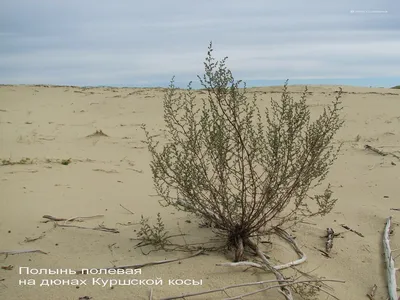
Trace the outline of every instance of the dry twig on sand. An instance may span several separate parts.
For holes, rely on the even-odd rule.
[[[377,285],[375,283],[370,292],[370,294],[369,292],[366,296],[371,300],[374,300],[375,299],[374,297],[377,289]]]
[[[382,156],[385,156],[390,155],[398,159],[400,159],[400,156],[397,155],[393,153],[389,152],[385,152],[373,147],[369,145],[365,145],[365,149],[369,150]]]
[[[45,215],[41,217],[47,219],[47,221],[43,221],[45,224],[45,222],[54,221],[56,222],[61,221],[70,222],[74,221],[78,221],[82,222],[85,219],[89,219],[102,217],[105,215],[98,215],[83,217],[75,217],[67,219],[68,218],[60,218],[54,217],[50,215]]]
[[[394,260],[392,256],[392,252],[390,246],[390,241],[391,221],[392,217],[391,216],[387,218],[386,224],[384,230],[383,241],[383,245],[385,257],[386,269],[388,285],[389,300],[398,300],[397,290],[396,277],[396,269],[394,265]]]
[[[132,265],[120,266],[111,267],[103,268],[94,268],[98,270],[103,269],[108,270],[127,269],[131,269],[142,268],[148,266],[164,264],[187,259],[197,256],[205,252],[202,250],[200,250],[189,256],[182,258],[171,259],[169,260],[158,261],[146,263]],[[78,270],[77,269],[76,274],[83,274],[82,270]]]
[[[400,208],[391,208],[390,210],[396,211],[400,211]]]
[[[342,227],[360,236],[360,237],[364,237],[364,235],[357,231],[352,229],[346,225],[345,224],[341,224],[341,228]]]
[[[50,215],[43,215],[45,216],[41,217],[49,220],[43,222],[54,221],[55,228],[56,227],[72,227],[82,229],[92,230],[108,232],[114,233],[118,233],[120,232],[116,229],[112,228],[108,228],[103,225],[99,225],[99,226],[93,228],[91,227],[87,227],[71,225],[66,224],[69,222],[76,221],[82,222],[85,219],[89,219],[102,217],[105,215],[99,215],[84,217],[75,217],[67,219],[68,218],[60,218],[54,217]],[[60,221],[64,221],[64,223],[62,224],[56,223]]]
[[[34,250],[20,250],[4,251],[0,251],[0,254],[11,255],[27,253],[36,253],[49,254],[41,250],[36,249]]]
[[[64,224],[61,224],[55,223],[55,226],[58,227],[72,227],[82,229],[90,230],[101,231],[113,233],[118,233],[120,232],[116,229],[112,228],[108,228],[102,225],[100,225],[97,227],[87,227]]]
[[[35,238],[31,238],[25,237],[25,238],[24,242],[26,243],[30,242],[34,242],[35,241],[43,238],[44,236],[45,238],[45,233],[42,233],[41,235]]]
[[[135,214],[133,212],[125,207],[121,204],[120,205],[121,207],[127,211],[132,214]]]
[[[255,291],[250,293],[244,294],[235,297],[224,299],[226,300],[241,299],[245,297],[249,296],[275,288],[279,288],[282,286],[287,286],[304,283],[306,284],[326,282],[332,282],[345,283],[345,281],[339,280],[320,279],[314,280],[308,280],[286,279],[280,284],[272,285]],[[162,300],[168,300],[183,299],[191,297],[219,292],[226,292],[226,290],[235,288],[251,286],[266,284],[271,283],[277,283],[279,280],[267,280],[265,281],[253,282],[234,285],[202,292],[183,294],[179,296],[175,296],[159,299]],[[336,299],[339,299],[328,292],[321,289],[321,291],[325,292],[329,295]]]
[[[365,149],[369,150],[382,156],[386,156],[388,153],[382,151],[376,148],[369,145],[365,145],[365,147],[364,145]]]
[[[328,258],[331,258],[330,254],[327,252],[321,249],[316,248],[318,247],[312,247],[318,251],[324,256]]]

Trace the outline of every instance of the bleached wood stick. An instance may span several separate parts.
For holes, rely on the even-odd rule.
[[[221,263],[217,263],[216,266],[242,266],[251,267],[262,268],[264,267],[260,264],[254,262],[246,261],[243,261],[239,262],[231,262]]]
[[[38,253],[47,254],[47,253],[41,250],[40,250],[34,249],[36,250],[20,250],[4,251],[0,251],[0,254],[12,255],[26,253],[36,253],[34,252]]]
[[[306,254],[300,249],[296,242],[289,233],[284,230],[280,228],[275,228],[275,232],[282,238],[289,242],[290,243],[292,247],[300,257],[299,259],[280,266],[276,266],[277,270],[285,269],[294,266],[298,265],[305,262],[307,258]]]
[[[398,300],[397,290],[396,277],[396,269],[394,265],[394,261],[390,247],[390,237],[389,237],[391,229],[391,221],[392,217],[391,216],[387,218],[386,224],[384,229],[383,242],[384,252],[385,256],[386,270],[387,275],[388,287],[389,299],[392,300]]]
[[[61,227],[72,227],[81,229],[92,230],[108,232],[114,233],[118,233],[120,232],[116,229],[112,228],[108,228],[104,226],[100,225],[99,226],[94,228],[88,227],[79,226],[64,224],[56,224],[56,226]]]
[[[105,215],[99,215],[83,217],[75,217],[67,219],[68,218],[62,218],[54,217],[50,215],[45,215],[41,217],[46,219],[48,220],[43,222],[54,221],[56,222],[61,221],[65,221],[65,223],[72,221],[82,221],[83,219],[87,219],[103,217]]]

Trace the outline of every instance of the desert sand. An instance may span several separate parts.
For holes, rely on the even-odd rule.
[[[241,283],[273,279],[273,275],[260,270],[215,266],[230,259],[229,253],[215,252],[176,262],[143,268],[140,275],[72,275],[20,274],[20,268],[43,269],[64,269],[101,268],[185,257],[188,253],[176,251],[156,251],[145,255],[152,247],[135,248],[139,221],[142,215],[154,222],[159,211],[170,234],[186,234],[172,239],[177,244],[208,242],[215,237],[209,228],[199,228],[199,222],[191,216],[159,205],[154,189],[149,163],[150,154],[142,141],[145,137],[140,125],[144,122],[155,136],[164,130],[162,97],[164,89],[128,88],[93,88],[42,86],[4,86],[0,87],[0,251],[40,250],[46,253],[24,253],[12,255],[0,255],[0,299],[14,300],[77,299],[148,299],[152,287],[154,299],[186,293],[203,291]],[[336,143],[343,142],[342,150],[327,179],[331,184],[338,201],[331,215],[312,219],[297,226],[291,233],[307,256],[307,261],[297,268],[316,276],[342,280],[346,283],[329,283],[333,290],[326,290],[342,300],[368,299],[366,295],[376,283],[377,287],[375,299],[387,299],[386,277],[382,243],[383,231],[387,217],[393,215],[392,249],[400,248],[400,211],[390,209],[400,208],[400,154],[400,90],[380,88],[364,88],[343,86],[343,98],[345,124],[336,137]],[[310,86],[308,101],[312,113],[318,113],[334,99],[337,86]],[[277,262],[284,263],[298,258],[290,246],[278,240],[271,246],[265,245],[265,252]],[[93,278],[112,279],[163,279],[163,285],[103,286],[92,282]],[[45,215],[68,219],[76,217],[103,215],[78,222],[61,221],[57,223],[93,228],[100,225],[118,230],[117,233],[69,227],[54,227],[53,222],[43,223]],[[282,87],[249,88],[249,94],[256,93],[262,103],[267,103],[271,97],[278,99]],[[222,299],[253,291],[256,287],[248,287],[186,299]],[[329,259],[317,249],[325,250],[325,236],[328,226],[341,235],[335,238]],[[39,286],[43,280],[86,280],[86,285]],[[170,279],[187,279],[202,280],[202,285],[192,286],[168,285]],[[279,293],[273,290],[244,299],[284,299]],[[304,87],[291,85],[290,90],[298,98]],[[381,155],[365,148],[366,144],[389,154]],[[34,285],[23,285],[18,282],[30,279],[36,280]],[[342,223],[363,235],[343,229]],[[321,292],[319,299],[335,299]],[[106,135],[91,135],[100,129]],[[400,257],[395,265],[400,268]]]

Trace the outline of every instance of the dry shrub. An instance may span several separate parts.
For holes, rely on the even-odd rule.
[[[314,122],[310,117],[310,112],[306,102],[307,88],[297,101],[291,96],[286,81],[279,101],[271,99],[271,107],[266,109],[263,117],[258,106],[256,97],[249,99],[245,83],[241,88],[241,81],[235,81],[231,72],[226,66],[227,57],[217,62],[212,55],[212,43],[205,61],[205,74],[198,78],[206,93],[202,95],[202,105],[196,104],[196,92],[189,83],[187,90],[182,91],[175,87],[173,78],[164,98],[164,119],[167,129],[167,139],[162,149],[145,128],[147,144],[152,157],[151,168],[156,190],[163,200],[161,205],[170,205],[178,209],[194,214],[207,222],[212,223],[217,233],[226,237],[228,245],[236,249],[235,261],[242,260],[245,247],[255,247],[250,239],[256,236],[269,233],[274,227],[296,222],[301,219],[317,215],[323,216],[331,211],[336,201],[333,197],[329,184],[321,195],[309,193],[326,178],[330,167],[335,160],[340,147],[335,148],[333,138],[344,122],[340,119],[341,101],[341,89],[333,102]]]

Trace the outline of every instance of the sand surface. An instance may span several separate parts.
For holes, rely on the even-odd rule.
[[[187,234],[172,241],[180,244],[210,241],[214,237],[209,228],[201,228],[194,218],[171,208],[161,208],[156,198],[149,166],[150,156],[142,141],[145,135],[139,125],[145,123],[155,136],[164,130],[162,98],[164,89],[93,88],[34,86],[0,86],[0,201],[0,251],[40,249],[48,254],[28,253],[5,256],[0,254],[0,299],[13,300],[78,299],[85,296],[94,300],[123,299],[149,299],[150,285],[104,287],[91,280],[98,278],[107,279],[163,279],[163,285],[153,286],[154,299],[217,288],[240,283],[272,279],[273,275],[252,269],[219,267],[215,264],[229,261],[229,254],[214,252],[178,262],[143,268],[141,275],[73,275],[19,274],[19,269],[25,267],[36,269],[63,269],[100,268],[184,257],[189,253],[175,251],[169,252],[159,251],[144,255],[142,251],[149,251],[152,247],[134,248],[138,241],[132,241],[140,227],[137,223],[142,215],[154,222],[159,211],[170,234]],[[385,269],[382,252],[382,236],[386,218],[392,214],[394,234],[390,237],[392,249],[400,248],[400,211],[389,210],[400,207],[400,160],[391,155],[382,156],[364,149],[367,144],[400,157],[400,91],[380,88],[359,88],[343,86],[343,96],[345,125],[337,137],[337,142],[344,142],[340,156],[332,168],[329,178],[338,201],[334,211],[324,218],[315,218],[291,231],[309,259],[298,268],[319,277],[344,280],[345,284],[329,283],[333,290],[327,290],[342,300],[363,299],[375,283],[378,288],[374,299],[387,299]],[[326,86],[310,87],[309,103],[313,113],[319,113],[333,98],[338,87]],[[115,233],[66,227],[54,227],[52,222],[44,223],[43,215],[65,218],[100,215],[104,216],[66,224],[93,228],[100,225],[117,229],[120,233]],[[265,251],[274,259],[282,263],[298,258],[289,245],[278,240],[273,246],[266,246]],[[321,236],[325,235],[327,227],[331,227],[342,236],[335,239],[330,259],[325,257],[317,249],[324,249],[325,241]],[[278,99],[281,86],[248,90],[257,94],[265,104],[272,97]],[[86,285],[39,286],[45,279],[86,280]],[[167,284],[170,279],[187,279],[202,280],[202,286],[180,286]],[[283,299],[275,290],[244,299]],[[222,292],[187,299],[223,299],[229,297]],[[231,297],[243,293],[254,291],[255,287],[227,290]],[[361,233],[363,237],[342,228],[342,223]],[[35,280],[35,285],[19,285],[19,280]],[[290,88],[298,98],[303,87],[295,86]],[[101,130],[108,136],[90,136],[97,130]],[[322,293],[319,299],[333,299]],[[395,265],[400,268],[400,257]]]

